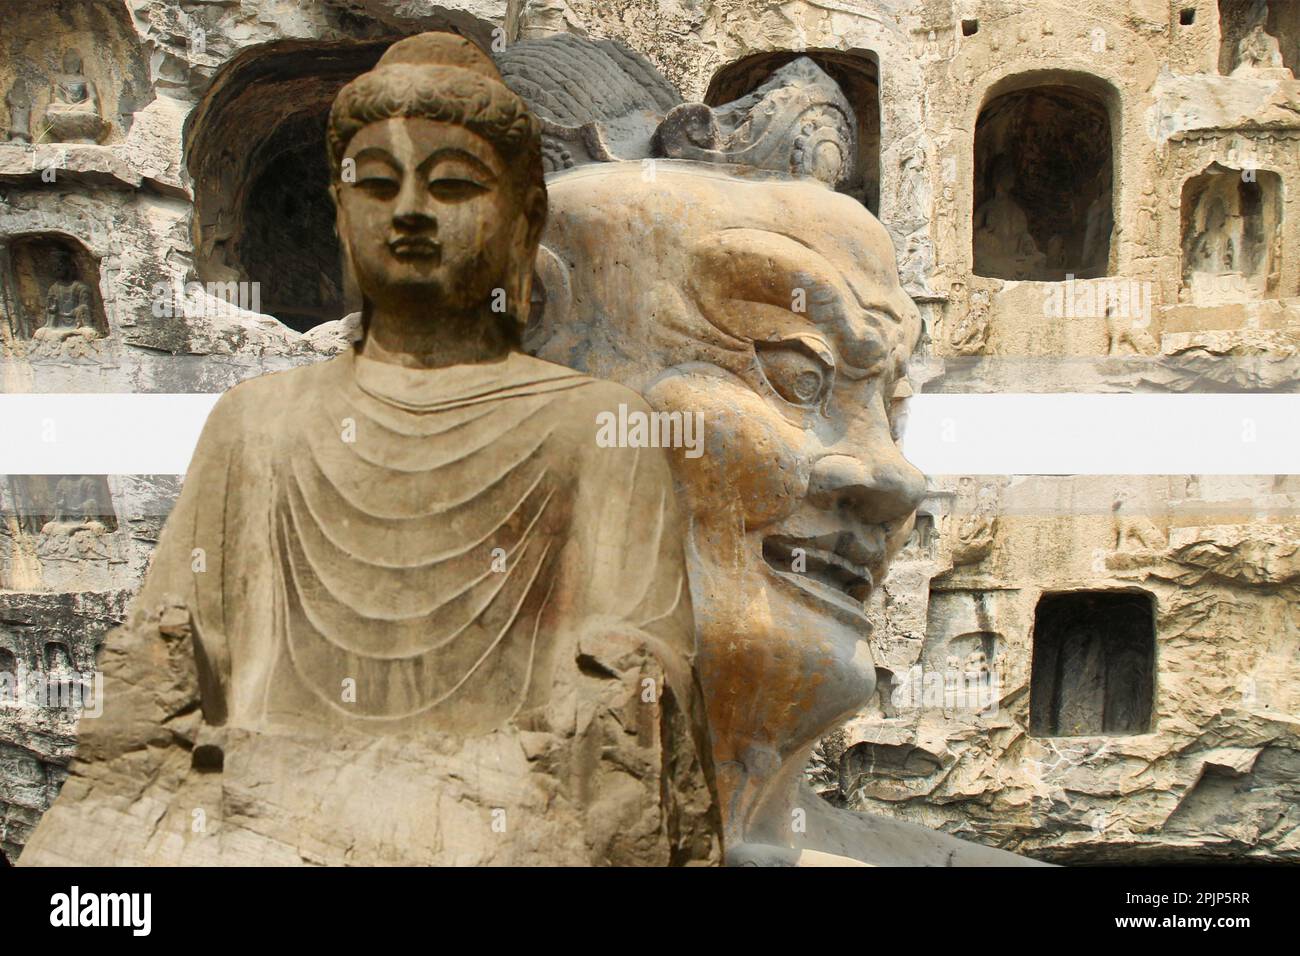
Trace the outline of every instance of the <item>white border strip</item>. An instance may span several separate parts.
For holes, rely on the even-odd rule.
[[[1127,394],[938,394],[914,396],[908,403],[903,449],[910,461],[927,474],[1049,475],[1300,474],[1300,395],[1266,394],[1131,395]],[[0,474],[184,474],[205,419],[218,396],[212,394],[0,394]],[[267,414],[296,414],[296,409],[267,410]]]
[[[12,475],[35,474],[183,474],[187,468],[204,422],[220,395],[212,394],[12,394],[0,395],[0,474]]]
[[[908,408],[903,445],[905,456],[927,474],[1054,475],[1176,475],[1199,474],[1252,475],[1300,473],[1300,396],[1287,394],[1066,394],[947,394],[914,396]]]

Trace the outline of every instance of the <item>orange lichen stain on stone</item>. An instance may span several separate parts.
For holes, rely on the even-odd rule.
[[[816,700],[817,694],[816,692],[819,685],[825,682],[825,678],[823,674],[819,672],[815,672],[810,675],[808,682],[805,684],[806,691],[802,696],[799,703],[799,708],[806,712],[811,711]]]

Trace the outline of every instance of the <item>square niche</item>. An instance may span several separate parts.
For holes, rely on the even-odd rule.
[[[1144,592],[1124,591],[1045,592],[1037,605],[1034,624],[1030,694],[1030,734],[1038,737],[1142,734],[1151,731],[1155,684],[1155,612],[1153,596]]]
[[[1181,198],[1182,299],[1197,304],[1214,304],[1277,296],[1280,278],[1282,250],[1282,187],[1277,172],[1250,169],[1242,170],[1214,164],[1204,172],[1185,181]]]

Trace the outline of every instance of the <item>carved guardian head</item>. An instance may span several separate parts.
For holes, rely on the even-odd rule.
[[[672,450],[675,477],[689,521],[687,550],[700,645],[700,664],[723,800],[733,829],[751,839],[765,802],[793,797],[793,781],[814,741],[865,704],[876,683],[864,603],[909,535],[925,478],[902,458],[892,428],[905,362],[920,334],[920,314],[900,286],[891,243],[882,225],[860,204],[816,181],[733,175],[714,166],[662,160],[649,180],[637,163],[596,164],[555,176],[549,185],[552,217],[538,262],[544,302],[524,344],[538,356],[637,388],[655,410],[703,415],[703,454]]]
[[[920,314],[900,285],[893,246],[883,226],[859,202],[831,188],[851,177],[856,119],[839,87],[808,58],[791,61],[745,97],[720,107],[682,103],[644,59],[607,41],[583,41],[553,38],[516,44],[502,56],[505,76],[542,116],[551,154],[562,158],[548,178],[551,215],[538,257],[536,303],[524,347],[543,358],[632,386],[659,412],[703,417],[703,447],[672,449],[674,475],[688,521],[687,551],[700,648],[700,664],[729,843],[785,843],[797,783],[814,742],[865,704],[876,685],[864,603],[909,535],[925,479],[901,457],[894,435],[896,400],[907,392],[902,367],[920,335]],[[552,55],[564,71],[539,68]]]

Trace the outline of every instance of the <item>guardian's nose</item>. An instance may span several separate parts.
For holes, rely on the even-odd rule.
[[[838,454],[825,455],[814,464],[810,481],[809,499],[815,506],[828,510],[847,510],[860,520],[870,524],[884,524],[900,520],[916,509],[926,491],[926,481],[923,474],[903,458],[892,442],[869,460]]]

